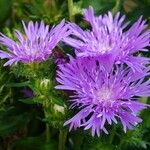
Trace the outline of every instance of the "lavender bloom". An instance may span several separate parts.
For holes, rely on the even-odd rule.
[[[125,19],[125,16],[120,16],[119,12],[113,17],[111,13],[112,12],[109,12],[103,16],[101,15],[97,17],[94,16],[94,12],[92,7],[88,7],[90,8],[88,10],[84,9],[83,11],[85,20],[89,22],[92,28],[91,32],[88,30],[84,31],[78,26],[76,24],[70,23],[70,29],[72,32],[73,37],[66,37],[64,41],[66,43],[75,48],[76,55],[79,57],[85,57],[89,56],[93,57],[98,56],[103,64],[107,67],[111,68],[113,63],[119,64],[121,63],[125,63],[129,66],[134,70],[136,70],[140,71],[143,66],[149,62],[149,58],[147,58],[139,56],[135,56],[136,53],[140,51],[149,51],[145,48],[150,45],[150,30],[144,31],[145,30],[147,26],[146,21],[143,21],[141,16],[138,21],[133,24],[127,31],[127,29],[129,22],[124,23]]]
[[[120,66],[116,65],[111,72],[107,72],[105,68],[101,65],[98,59],[94,58],[79,58],[76,60],[72,58],[69,63],[63,65],[59,65],[59,69],[57,72],[58,76],[56,79],[61,84],[56,86],[56,89],[67,90],[73,91],[74,95],[70,96],[71,100],[71,108],[78,108],[81,110],[74,116],[70,120],[66,121],[64,125],[70,124],[70,131],[73,127],[74,129],[82,127],[86,130],[91,128],[93,136],[98,135],[99,137],[101,130],[108,134],[106,127],[107,124],[111,125],[113,122],[116,123],[119,121],[122,123],[125,133],[127,129],[132,129],[136,125],[142,121],[142,119],[138,117],[138,113],[149,105],[141,103],[137,101],[138,97],[145,97],[150,96],[150,80],[145,81],[144,79],[149,73],[150,67],[147,68],[141,72],[135,73],[130,67],[124,68],[123,64]]]
[[[30,98],[36,95],[34,93],[31,89],[24,88],[21,92],[22,93],[24,97],[29,98]]]
[[[0,39],[0,43],[5,46],[7,47],[7,51],[4,51],[0,50],[0,58],[2,59],[7,58],[8,60],[4,65],[4,66],[11,65],[20,61],[24,63],[38,62],[46,60],[51,55],[52,51],[58,43],[63,38],[69,34],[68,27],[68,25],[65,25],[65,21],[63,20],[62,19],[61,23],[56,26],[53,26],[51,30],[50,29],[48,25],[44,25],[44,23],[42,20],[40,24],[36,22],[35,25],[31,20],[28,24],[28,26],[26,26],[24,22],[22,22],[25,33],[25,34],[20,33],[17,29],[16,31],[16,35],[17,41],[15,41],[6,36],[1,33]]]

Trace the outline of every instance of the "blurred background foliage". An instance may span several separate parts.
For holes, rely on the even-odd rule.
[[[141,114],[143,121],[143,123],[136,127],[134,131],[129,131],[125,134],[122,130],[122,127],[118,126],[110,127],[110,135],[105,135],[103,134],[99,137],[92,138],[88,132],[81,129],[67,133],[68,128],[63,128],[63,123],[70,115],[65,113],[67,111],[67,96],[63,93],[53,91],[54,82],[53,84],[49,79],[53,77],[56,66],[53,65],[53,60],[50,60],[41,65],[40,68],[33,68],[38,70],[36,75],[32,74],[29,69],[31,67],[19,64],[16,68],[2,67],[4,61],[0,60],[0,150],[57,150],[55,149],[64,150],[109,150],[129,150],[127,149],[139,150],[150,149],[150,109],[144,110]],[[87,26],[82,17],[82,9],[86,8],[90,5],[94,7],[96,15],[101,14],[111,11],[115,14],[118,11],[126,15],[128,20],[132,23],[142,15],[144,19],[146,19],[148,24],[150,25],[150,0],[74,0],[72,5],[71,0],[0,0],[0,31],[6,34],[10,37],[13,37],[12,34],[16,28],[22,29],[21,21],[23,20],[27,22],[30,20],[37,21],[44,20],[44,22],[51,25],[56,24],[64,18],[68,21],[74,21],[83,27]],[[49,99],[48,92],[51,92],[51,104],[47,108],[44,112],[42,108],[43,99]],[[48,141],[46,139],[47,134],[45,130],[48,123],[50,133]],[[41,89],[48,87],[49,91],[45,90],[46,93],[42,94]],[[149,99],[142,98],[141,101],[149,104]],[[72,51],[68,47],[64,47],[64,52],[68,52]],[[52,104],[54,109],[53,113],[48,109]],[[62,143],[60,143],[60,139],[63,139]],[[26,72],[30,72],[30,74],[26,74]],[[43,97],[43,95],[47,95],[47,97]],[[37,78],[39,75],[41,79]],[[29,78],[31,79],[29,83]]]

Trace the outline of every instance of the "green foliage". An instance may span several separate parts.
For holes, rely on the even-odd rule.
[[[31,5],[28,5],[28,7],[30,14],[31,19],[41,20],[41,18],[45,21],[51,24],[55,23],[62,19],[62,13],[65,13],[66,9],[64,9],[66,4],[65,5],[65,0],[64,2],[59,0],[60,1],[50,0],[52,1],[46,0],[47,1],[37,0],[33,0],[32,2],[31,0]]]
[[[0,15],[0,24],[1,24],[7,19],[7,16],[8,18],[11,11],[12,0],[0,0],[0,14],[4,14],[2,15]],[[1,25],[0,25],[0,26],[1,26]]]
[[[18,63],[17,65],[13,65],[12,69],[11,67],[12,71],[11,69],[12,73],[13,73],[17,76],[19,77],[34,78],[39,78],[37,77],[46,78],[51,78],[55,75],[56,65],[54,64],[54,60],[52,59],[50,59],[46,61],[41,63],[40,62],[27,64]]]
[[[10,108],[4,112],[1,112],[0,115],[0,136],[2,137],[6,137],[11,134],[12,134],[18,130],[19,130],[26,127],[26,125],[29,121],[29,117],[27,113],[18,114],[17,110],[16,109],[12,107],[13,108]]]
[[[82,7],[87,8],[89,5],[93,6],[94,9],[96,13],[103,13],[107,11],[112,9],[115,5],[116,1],[114,0],[106,0],[108,1],[104,0],[97,0],[99,1],[95,0],[87,0],[83,1]]]
[[[55,140],[53,140],[48,143],[45,142],[45,138],[44,136],[41,136],[37,137],[32,137],[24,138],[16,142],[13,148],[16,150],[21,150],[19,149],[24,150],[49,150],[53,149],[51,150],[57,149],[57,144]]]
[[[121,141],[119,147],[121,148],[128,149],[128,147],[136,148],[134,147],[141,149],[139,148],[146,149],[147,147],[147,143],[143,138],[143,137],[145,130],[142,125],[137,127],[136,128],[136,129],[132,131],[128,131],[127,134],[123,134],[121,137]]]
[[[0,61],[0,109],[2,109],[7,102],[10,101],[10,102],[13,101],[12,93],[12,89],[9,87],[7,87],[7,84],[13,80],[13,77],[10,73],[10,76],[8,70],[5,70],[2,65],[4,64],[2,63],[4,62]]]
[[[140,16],[142,15],[144,19],[145,19],[149,20],[147,21],[150,22],[149,16],[150,12],[149,10],[150,6],[150,2],[149,0],[145,1],[147,0],[136,0],[135,2],[133,1],[134,3],[132,7],[132,4],[130,8],[130,5],[129,5],[125,7],[124,5],[124,8],[127,8],[125,9],[128,13],[127,12],[127,16],[132,22],[136,21],[139,17]]]
[[[63,91],[59,91],[54,88],[57,83],[55,80],[57,65],[56,67],[55,58],[57,55],[67,59],[67,54],[74,54],[71,48],[63,45],[56,48],[52,58],[44,62],[27,64],[19,63],[10,67],[3,67],[4,61],[0,61],[0,150],[57,150],[59,146],[59,150],[106,150],[129,150],[127,149],[139,150],[150,149],[150,109],[145,110],[140,114],[144,121],[140,125],[133,130],[126,133],[123,132],[122,127],[114,125],[115,128],[110,127],[109,131],[110,135],[105,135],[102,133],[100,137],[91,137],[90,133],[81,129],[68,133],[68,127],[63,126],[64,122],[75,114],[69,110],[68,102],[69,96]],[[29,20],[38,21],[43,20],[51,26],[57,23],[64,18],[69,21],[68,6],[68,2],[61,0],[0,0],[0,30],[11,38],[15,39],[14,32],[16,28],[22,31],[21,19],[28,23]],[[74,3],[72,11],[75,21],[83,27],[88,27],[87,23],[83,21],[82,10],[90,5],[94,7],[96,14],[102,14],[111,11],[115,14],[118,10],[127,15],[127,20],[131,20],[131,24],[141,15],[150,22],[150,0],[74,0]],[[25,89],[31,90],[33,93],[32,97],[25,96],[20,92]],[[145,102],[149,103],[149,98]],[[1,46],[1,49],[7,49]]]

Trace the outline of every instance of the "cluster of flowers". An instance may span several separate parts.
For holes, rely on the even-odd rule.
[[[98,16],[94,16],[94,12],[92,6],[87,9],[83,10],[84,14],[84,19],[91,25],[91,30],[83,30],[77,25],[73,23],[68,23],[66,24],[64,20],[58,25],[54,27],[50,30],[48,24],[46,27],[42,21],[40,24],[31,22],[26,26],[23,21],[23,24],[25,35],[16,30],[16,38],[19,40],[16,42],[2,34],[0,37],[0,43],[7,47],[7,51],[0,51],[0,58],[6,58],[9,60],[3,65],[11,65],[20,61],[24,63],[28,63],[47,60],[51,55],[54,48],[60,40],[74,48],[76,57],[69,56],[70,61],[67,63],[58,64],[57,76],[56,79],[59,84],[55,89],[68,90],[72,91],[72,95],[70,96],[71,108],[76,108],[80,111],[73,117],[70,120],[66,121],[64,125],[70,125],[70,130],[74,128],[75,129],[81,127],[86,130],[91,129],[93,135],[100,135],[100,132],[103,131],[108,134],[106,127],[114,122],[115,124],[119,121],[122,123],[124,131],[131,129],[143,120],[138,115],[141,110],[149,106],[148,104],[144,104],[137,101],[140,97],[146,97],[150,96],[150,80],[145,78],[150,74],[150,68],[148,65],[150,59],[139,55],[139,51],[143,52],[148,51],[147,47],[150,46],[150,30],[146,30],[147,26],[145,21],[143,21],[141,16],[138,21],[131,26],[129,26],[129,22],[125,23],[125,16],[121,16],[119,12],[113,17],[110,11],[108,14]]]

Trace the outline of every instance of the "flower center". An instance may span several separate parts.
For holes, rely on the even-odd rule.
[[[103,53],[107,52],[111,50],[111,47],[109,45],[105,44],[99,44],[99,49],[102,54],[105,54]]]
[[[102,87],[98,93],[98,100],[101,101],[109,101],[112,97],[112,91],[109,89],[105,87],[103,87],[103,89]]]
[[[112,48],[110,44],[105,41],[100,41],[102,42],[98,41],[94,41],[94,43],[92,40],[92,46],[94,51],[100,50],[98,51],[102,54],[103,54],[107,52],[111,51]]]

